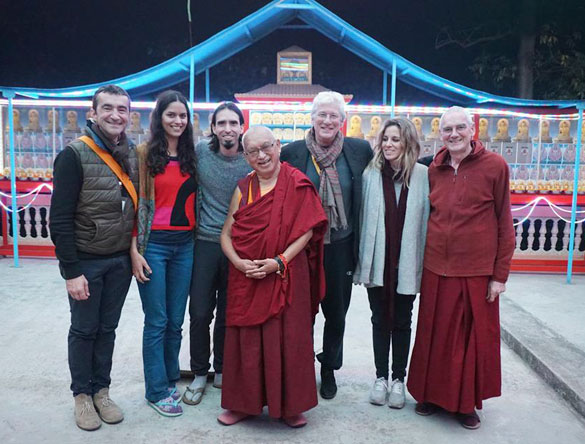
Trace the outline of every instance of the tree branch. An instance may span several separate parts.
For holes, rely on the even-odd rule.
[[[486,24],[481,24],[477,26],[465,29],[452,31],[449,27],[442,28],[436,36],[435,45],[435,49],[439,49],[445,46],[454,44],[463,48],[467,48],[484,42],[499,40],[512,34],[512,30],[509,25],[500,23],[488,23]]]

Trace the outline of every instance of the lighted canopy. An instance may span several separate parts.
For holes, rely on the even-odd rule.
[[[571,221],[569,256],[567,278],[570,283],[574,243],[577,197],[577,189],[584,101],[573,100],[553,101],[530,100],[494,95],[463,86],[431,73],[400,56],[346,22],[313,0],[275,0],[240,21],[172,59],[138,73],[101,83],[58,89],[43,89],[23,87],[0,87],[0,91],[8,100],[9,139],[10,143],[12,208],[16,208],[16,199],[14,155],[14,134],[12,108],[12,100],[16,95],[34,98],[72,99],[91,97],[100,86],[111,83],[118,84],[136,97],[165,89],[190,79],[190,102],[193,103],[194,79],[196,74],[206,72],[206,96],[209,101],[209,69],[287,24],[300,20],[384,72],[383,101],[385,105],[387,93],[387,74],[392,72],[391,104],[394,115],[394,109],[397,79],[437,97],[444,99],[448,105],[457,104],[470,107],[480,105],[493,106],[573,108],[579,109],[579,117]],[[13,213],[13,229],[15,264],[18,267],[17,225],[16,214]]]
[[[490,94],[463,86],[431,73],[400,56],[349,24],[314,0],[275,0],[247,17],[181,54],[156,66],[134,74],[105,82],[75,87],[54,89],[42,89],[23,87],[0,87],[4,91],[12,91],[17,95],[38,98],[79,98],[92,96],[97,88],[108,83],[118,84],[135,96],[162,90],[187,80],[192,76],[201,73],[218,64],[295,19],[300,20],[383,71],[395,73],[393,81],[397,78],[404,82],[438,97],[445,99],[448,103],[468,106],[478,104],[494,104],[524,107],[585,107],[585,101],[546,101],[521,99]]]

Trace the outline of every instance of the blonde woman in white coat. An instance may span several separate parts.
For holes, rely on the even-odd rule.
[[[378,136],[373,159],[363,173],[363,184],[359,260],[354,276],[354,283],[364,284],[367,288],[371,312],[376,379],[370,392],[370,403],[377,405],[387,404],[392,408],[402,408],[405,403],[405,377],[410,344],[412,307],[420,286],[427,223],[429,211],[427,167],[417,163],[420,150],[416,129],[411,121],[403,118],[396,118],[385,121]],[[392,377],[389,384],[389,363],[390,343],[392,343]]]

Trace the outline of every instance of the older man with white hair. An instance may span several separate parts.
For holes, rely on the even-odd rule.
[[[482,409],[482,400],[501,395],[500,333],[498,295],[504,292],[515,244],[509,194],[509,167],[502,157],[485,149],[481,142],[473,139],[475,132],[474,122],[468,111],[460,107],[451,107],[442,115],[440,122],[440,131],[444,147],[439,150],[428,170],[430,189],[430,218],[428,224],[417,331],[408,378],[408,389],[417,402],[416,413],[423,416],[431,415],[440,408],[456,414],[462,426],[469,429],[477,429],[481,423],[475,409]]]
[[[374,154],[365,140],[343,137],[342,129],[345,119],[345,102],[341,94],[331,91],[318,93],[313,102],[311,115],[312,127],[304,140],[294,142],[284,147],[281,158],[306,174],[318,190],[322,204],[329,221],[329,228],[325,240],[324,262],[327,290],[321,306],[325,319],[323,338],[323,351],[316,356],[321,364],[321,382],[320,393],[323,399],[330,399],[336,396],[337,388],[334,371],[341,368],[343,357],[343,339],[345,327],[345,317],[349,307],[352,287],[352,276],[358,256],[359,240],[359,216],[362,188],[362,172]]]

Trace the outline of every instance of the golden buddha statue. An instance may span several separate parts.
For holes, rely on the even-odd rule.
[[[364,135],[361,128],[362,120],[362,118],[358,115],[353,115],[349,120],[349,127],[347,131],[347,136],[352,137],[363,139]]]
[[[479,121],[479,134],[478,136],[480,141],[485,142],[490,142],[491,140],[488,133],[489,126],[489,122],[487,118],[480,118]]]
[[[59,120],[59,114],[57,110],[52,109],[48,111],[47,116],[47,122],[46,131],[48,132],[52,132],[54,128],[55,132],[61,132],[61,130]]]
[[[380,116],[372,116],[371,120],[370,121],[370,130],[368,134],[368,138],[376,138],[380,129],[381,124],[382,120]]]
[[[145,133],[141,125],[141,115],[138,111],[134,111],[130,113],[130,127],[128,131],[131,133],[136,134],[141,134]]]
[[[424,141],[425,137],[422,130],[423,122],[422,118],[418,117],[414,117],[413,116],[412,121],[416,129],[419,140],[420,141]]]
[[[509,135],[509,124],[508,119],[502,118],[498,120],[497,125],[497,132],[494,138],[493,137],[493,141],[502,142],[510,142],[511,139]]]
[[[530,122],[526,119],[522,119],[518,121],[517,128],[517,133],[513,140],[513,141],[518,142],[531,142],[531,140],[529,132],[530,126]]]
[[[262,123],[262,114],[258,112],[253,112],[255,113],[251,113],[251,119],[250,117],[251,123],[250,121],[251,125],[258,125]]]
[[[22,132],[23,128],[20,119],[20,111],[16,109],[13,109],[13,123],[14,131],[17,132]],[[6,131],[9,131],[9,122],[7,121],[5,128]]]
[[[201,129],[200,126],[200,117],[198,113],[193,113],[193,120],[192,124],[193,128],[193,135],[196,136],[200,136],[203,134]]]
[[[431,133],[426,136],[427,140],[439,140],[441,139],[439,129],[440,120],[437,116],[431,120]]]
[[[547,120],[541,120],[540,123],[539,137],[535,137],[532,141],[537,142],[541,141],[543,143],[552,143],[552,139],[550,135],[550,122]]]
[[[29,121],[26,130],[32,132],[41,132],[41,129],[38,110],[34,109],[30,109],[28,113],[28,117]]]
[[[559,132],[555,142],[560,143],[573,143],[573,139],[570,134],[571,122],[568,120],[561,120],[559,124]]]
[[[78,116],[77,112],[73,110],[69,110],[66,114],[66,118],[67,122],[65,126],[65,131],[76,132],[80,132],[80,129],[78,125]]]
[[[273,113],[272,122],[275,125],[282,125],[283,123],[283,114],[281,113]]]

